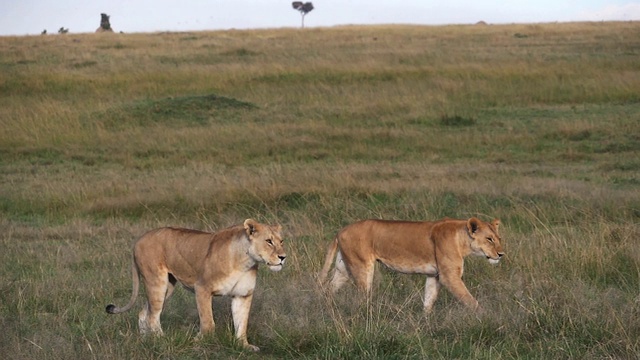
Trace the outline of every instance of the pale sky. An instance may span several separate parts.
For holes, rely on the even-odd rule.
[[[108,13],[113,30],[129,33],[139,32],[182,31],[300,27],[301,16],[287,0],[70,0],[0,0],[0,36],[11,35],[38,35],[44,28],[52,35],[61,27],[69,28],[70,33],[93,33],[99,26],[101,13]],[[560,22],[575,21],[619,21],[640,20],[640,1],[618,0],[439,0],[312,0],[315,9],[305,17],[305,27],[322,27],[355,24],[408,24],[431,25],[454,24],[473,24],[481,20],[491,24]]]

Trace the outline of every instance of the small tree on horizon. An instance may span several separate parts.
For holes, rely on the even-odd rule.
[[[305,15],[314,9],[312,2],[308,2],[304,3],[299,1],[295,1],[293,2],[292,3],[292,7],[300,12],[302,17],[302,23],[301,27],[304,28],[304,19]]]

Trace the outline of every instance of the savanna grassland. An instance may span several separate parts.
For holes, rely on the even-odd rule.
[[[635,359],[640,353],[640,22],[480,26],[366,26],[308,29],[132,34],[73,34],[50,36],[0,37],[0,351],[4,359],[123,359],[328,358]],[[193,294],[181,289],[169,300],[162,318],[164,338],[141,338],[137,332],[137,314],[143,299],[127,314],[109,315],[103,310],[107,303],[125,304],[131,292],[130,246],[145,230],[166,225],[216,230],[250,218],[284,226],[289,256],[284,270],[276,274],[261,268],[248,329],[249,341],[263,348],[260,354],[247,353],[233,339],[228,298],[215,299],[216,335],[196,341],[198,321]],[[422,315],[423,276],[398,274],[379,267],[371,301],[364,300],[351,285],[332,297],[323,292],[316,279],[328,243],[342,226],[363,218],[423,220],[445,217],[499,219],[507,257],[496,267],[479,258],[467,258],[464,281],[487,311],[478,317],[464,308],[443,288],[432,315]]]

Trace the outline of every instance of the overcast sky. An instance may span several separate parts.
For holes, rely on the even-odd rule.
[[[111,24],[114,31],[139,32],[207,30],[297,27],[301,24],[301,15],[291,7],[291,1],[283,0],[47,0],[0,0],[0,35],[36,35],[45,29],[50,33],[56,33],[60,27],[70,28],[70,33],[81,33],[94,32],[100,24],[100,13],[106,13],[111,16]],[[351,24],[415,24],[430,25],[453,24],[472,24],[481,20],[492,24],[511,23],[529,23],[579,21],[640,20],[640,1],[616,0],[404,0],[312,0],[315,9],[305,17],[305,27],[321,27]]]

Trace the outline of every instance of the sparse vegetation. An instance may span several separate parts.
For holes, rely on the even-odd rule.
[[[481,26],[375,26],[218,32],[0,37],[0,215],[1,241],[0,352],[7,359],[250,358],[538,358],[637,358],[640,354],[640,191],[640,66],[640,24],[633,22]],[[248,330],[249,338],[263,350],[257,355],[246,353],[233,340],[228,299],[215,299],[216,336],[196,341],[198,319],[193,294],[178,289],[163,313],[164,338],[141,338],[137,333],[137,311],[115,316],[104,313],[106,303],[126,300],[130,293],[130,244],[147,229],[168,225],[214,230],[249,218],[282,224],[287,234],[288,261],[282,273],[260,272]],[[369,303],[350,287],[331,297],[321,291],[315,278],[329,241],[344,224],[365,218],[414,219],[473,216],[501,219],[507,258],[495,268],[480,259],[467,258],[464,281],[488,313],[476,318],[443,290],[429,318],[420,313],[424,278],[379,269]]]

